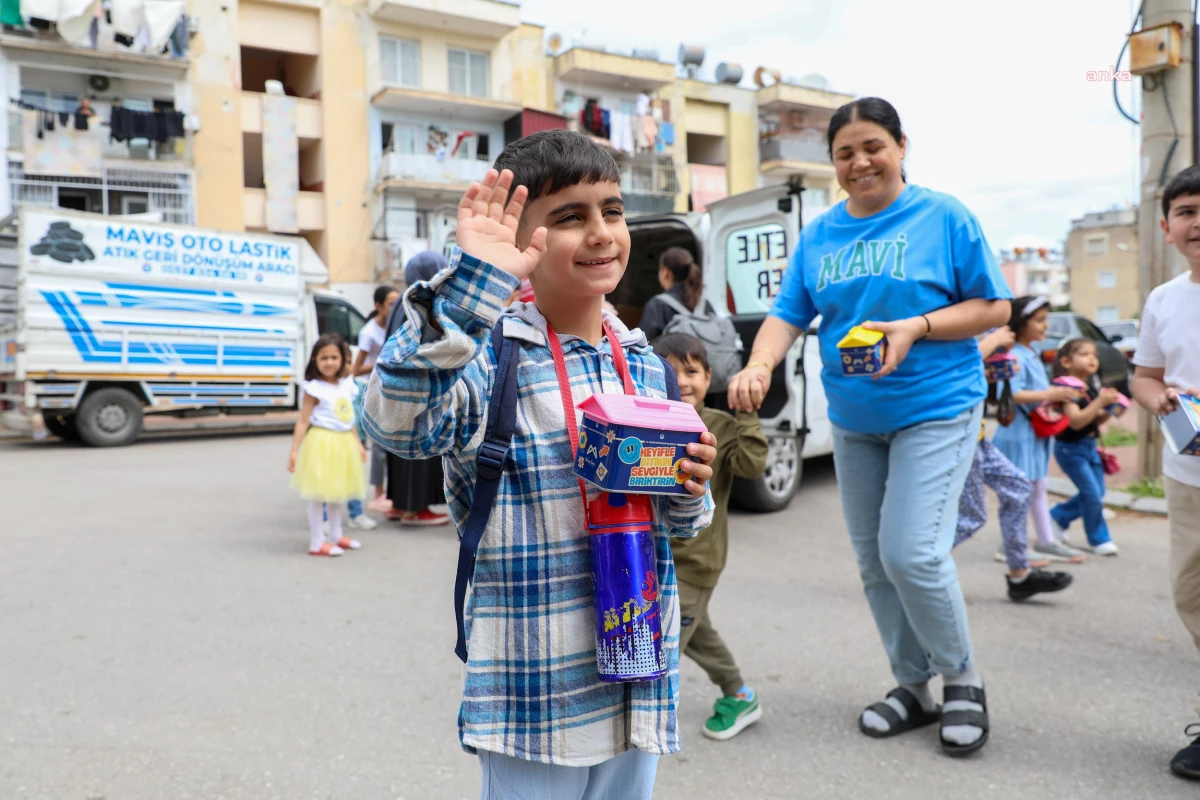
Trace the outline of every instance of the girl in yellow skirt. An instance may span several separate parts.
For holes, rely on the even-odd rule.
[[[348,500],[363,498],[365,478],[363,467],[367,454],[355,432],[354,400],[359,390],[350,373],[350,352],[346,341],[338,334],[328,333],[318,337],[306,368],[300,417],[296,423],[288,467],[293,474],[293,487],[309,502],[310,556],[341,556],[346,549],[360,549],[361,543],[342,535],[343,511]],[[323,528],[323,505],[328,505],[329,541],[325,540]]]

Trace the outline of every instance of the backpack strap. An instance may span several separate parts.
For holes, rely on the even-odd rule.
[[[681,395],[676,374],[670,363],[662,356],[658,356],[664,370],[665,376],[666,393],[669,400],[677,401],[681,401]]]
[[[664,292],[657,296],[660,299],[677,312],[686,315],[691,315],[695,312],[686,308],[686,306],[673,295],[668,292]]]
[[[465,663],[467,659],[464,619],[465,596],[468,583],[473,579],[477,550],[491,513],[511,445],[517,410],[517,380],[516,371],[520,347],[503,336],[503,317],[492,329],[492,342],[497,361],[496,375],[488,405],[488,413],[484,440],[479,449],[477,461],[477,474],[471,508],[461,540],[455,586],[455,610],[457,626],[457,639],[454,653]]]

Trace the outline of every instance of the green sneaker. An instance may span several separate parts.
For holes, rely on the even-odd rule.
[[[727,740],[733,738],[745,728],[762,718],[762,711],[756,695],[748,701],[741,695],[728,697],[721,697],[714,705],[714,715],[706,721],[702,733],[708,738],[716,740]]]

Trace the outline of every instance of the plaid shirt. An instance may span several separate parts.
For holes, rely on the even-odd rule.
[[[712,497],[655,496],[655,533],[668,677],[655,681],[607,685],[598,679],[588,537],[545,321],[533,304],[517,304],[505,316],[504,335],[519,344],[517,420],[509,457],[479,550],[466,619],[469,650],[459,722],[460,741],[468,753],[478,749],[539,762],[570,766],[593,766],[634,747],[657,755],[679,750],[677,725],[679,619],[675,571],[667,536],[693,536],[711,523]],[[367,433],[402,458],[444,457],[448,501],[460,536],[468,518],[496,363],[489,332],[519,281],[504,271],[457,251],[448,268],[429,282],[414,285],[404,295],[408,320],[386,344],[377,362],[363,406]],[[596,348],[578,337],[564,336],[562,342],[574,400],[578,403],[595,393],[624,391],[606,339]],[[625,350],[632,377],[642,394],[665,398],[665,372],[640,331],[629,332],[613,315],[605,318]]]

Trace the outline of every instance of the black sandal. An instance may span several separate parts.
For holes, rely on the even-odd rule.
[[[983,711],[969,710],[955,710],[942,713],[939,731],[939,738],[943,751],[949,755],[957,757],[968,755],[979,750],[987,743],[990,732],[990,725],[987,711],[986,694],[983,688],[961,685],[944,686],[943,699],[944,703],[959,701],[975,703],[982,707]],[[959,745],[945,740],[940,734],[940,730],[951,726],[974,726],[981,730],[982,734],[978,740],[968,745]]]
[[[913,693],[902,687],[896,687],[886,697],[897,699],[905,708],[907,716],[903,719],[892,706],[885,702],[877,702],[863,711],[873,711],[889,723],[889,729],[884,733],[868,727],[863,723],[861,713],[859,719],[859,728],[867,736],[878,739],[889,738],[931,724],[941,718],[940,706],[932,711],[926,711]]]

